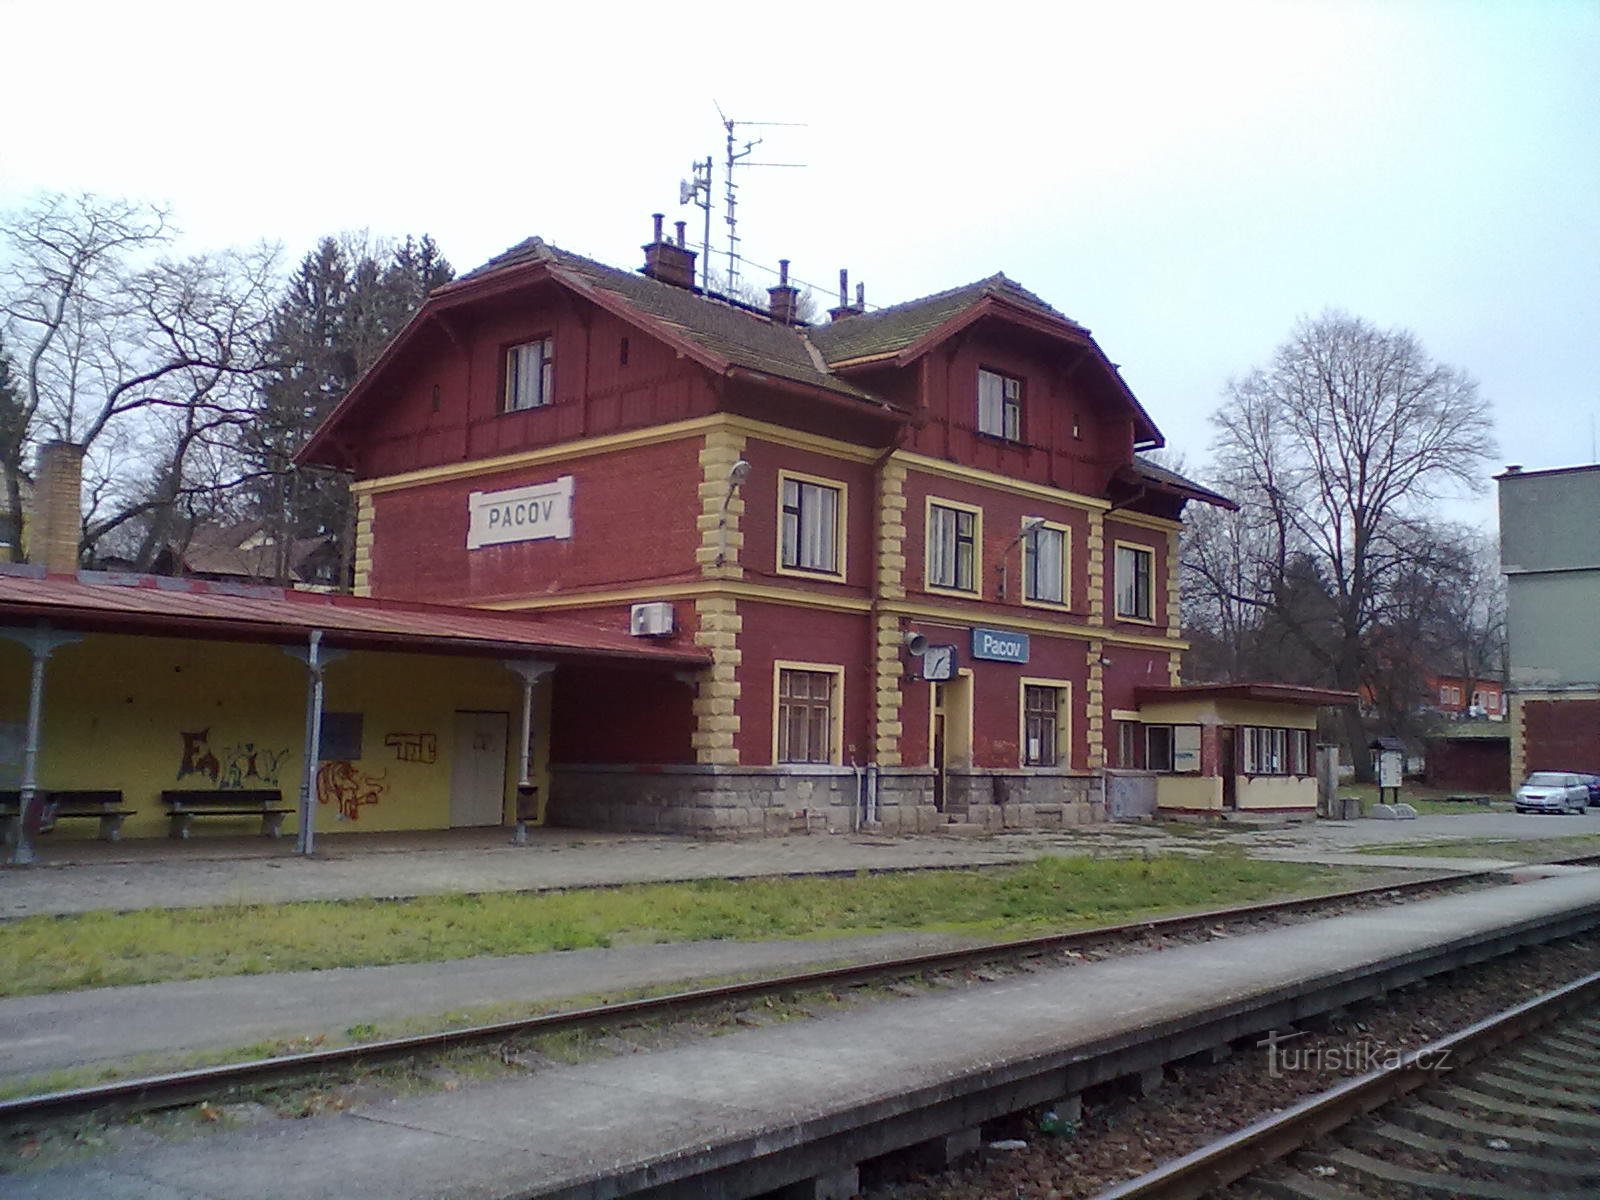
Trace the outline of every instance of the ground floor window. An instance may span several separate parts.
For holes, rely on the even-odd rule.
[[[776,739],[776,761],[782,763],[828,763],[834,761],[834,730],[838,708],[839,675],[836,671],[780,667],[777,672]]]
[[[1263,727],[1243,727],[1240,732],[1244,753],[1244,773],[1252,775],[1304,776],[1311,775],[1310,730]]]
[[[1180,725],[1152,724],[1143,726],[1145,733],[1145,757],[1147,769],[1160,772],[1186,774],[1200,773],[1200,727],[1196,725]]]
[[[1023,749],[1023,766],[1051,767],[1061,765],[1062,689],[1054,686],[1025,685],[1023,691],[1024,740]]]
[[[1117,721],[1117,753],[1116,766],[1127,769],[1143,769],[1145,765],[1145,746],[1144,727],[1142,723],[1131,721]]]

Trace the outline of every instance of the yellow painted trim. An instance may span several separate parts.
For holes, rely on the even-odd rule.
[[[847,576],[848,558],[848,514],[849,484],[845,481],[780,468],[777,475],[776,504],[775,572],[780,575],[837,582],[844,582]],[[831,572],[784,566],[783,560],[784,496],[785,484],[788,480],[816,485],[834,490],[838,493],[835,517],[834,544],[837,569]]]
[[[954,681],[965,686],[964,700],[965,708],[965,754],[963,765],[970,766],[971,760],[974,724],[973,671],[971,667],[959,667]],[[941,685],[930,683],[928,711],[928,766],[937,767],[934,759],[935,719],[943,706],[936,706],[933,701],[933,689]],[[946,749],[946,770],[950,767],[950,752],[948,732],[948,712],[946,712],[947,726]]]
[[[1026,690],[1029,686],[1053,689],[1062,694],[1058,697],[1057,741],[1056,752],[1056,768],[1071,769],[1072,682],[1068,680],[1024,676],[1018,679],[1018,767],[1043,765],[1026,763]]]
[[[1121,509],[1106,512],[1105,519],[1150,529],[1170,532],[1179,531],[1184,527],[1182,522]]]
[[[1113,720],[1140,722],[1143,718],[1138,710],[1113,709],[1110,714]]]
[[[992,472],[922,455],[911,451],[897,450],[891,455],[891,461],[902,463],[911,469],[946,478],[973,483],[1023,496],[1065,504],[1090,511],[1103,511],[1112,507],[1108,501],[1049,486],[1016,479]]]
[[[780,725],[779,716],[780,681],[782,670],[798,670],[832,674],[835,678],[830,711],[830,750],[829,763],[841,766],[842,760],[845,672],[843,665],[787,660],[775,660],[773,665],[772,688],[772,718],[771,763],[781,765],[778,755]]]
[[[731,414],[719,414],[720,420],[731,429],[762,440],[795,448],[810,450],[833,457],[861,463],[873,463],[882,455],[882,450],[796,430]]]
[[[1189,648],[1189,643],[1160,636],[1145,636],[1099,627],[1063,623],[1005,613],[999,615],[911,601],[885,600],[879,603],[880,611],[967,626],[989,624],[1058,636],[1097,640],[1124,645],[1147,647],[1175,652]]]
[[[932,594],[979,600],[983,600],[983,512],[982,507],[931,495],[925,496],[923,591]],[[960,512],[964,511],[974,516],[973,553],[973,588],[968,590],[931,584],[933,548],[931,532],[931,510],[936,506]]]
[[[1112,602],[1112,619],[1118,622],[1146,625],[1155,627],[1161,624],[1155,619],[1156,609],[1156,597],[1154,573],[1155,547],[1151,545],[1117,539],[1113,541],[1112,574],[1113,591]],[[1124,615],[1117,610],[1116,551],[1123,548],[1144,551],[1150,555],[1149,588],[1149,608],[1151,615],[1148,619]]]
[[[827,593],[814,593],[791,588],[737,581],[707,580],[640,588],[570,593],[553,596],[529,597],[495,601],[474,606],[495,611],[540,611],[654,600],[724,596],[739,599],[765,601],[799,607],[855,612],[870,612],[871,602],[865,598]]]
[[[1062,572],[1062,602],[1029,599],[1030,580],[1028,575],[1026,547],[1024,543],[1022,556],[1020,601],[1024,606],[1064,612],[1070,611],[1072,599],[1071,559],[1072,555],[1072,531],[1070,526],[1045,519],[1041,528],[1059,532],[1063,535]],[[1020,519],[1023,525],[1032,518],[1024,517]]]

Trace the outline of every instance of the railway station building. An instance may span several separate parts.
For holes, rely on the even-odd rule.
[[[158,797],[200,772],[265,769],[234,747],[267,747],[284,788],[298,787],[305,664],[281,652],[317,632],[349,657],[326,668],[326,714],[314,769],[383,792],[344,818],[363,830],[505,823],[515,818],[517,783],[535,791],[541,820],[590,828],[744,834],[825,828],[1048,827],[1105,819],[1108,777],[1185,774],[1190,725],[1212,729],[1194,749],[1219,779],[1221,738],[1268,748],[1237,771],[1298,780],[1272,803],[1266,789],[1147,787],[1151,807],[1311,810],[1310,760],[1287,749],[1326,697],[1181,695],[1177,549],[1184,505],[1232,502],[1144,458],[1163,436],[1087,329],[1004,275],[871,312],[844,285],[828,321],[806,324],[786,273],[761,307],[710,296],[696,286],[695,253],[657,224],[640,270],[618,270],[531,238],[434,293],[303,449],[299,461],[350,472],[357,505],[355,596],[326,598],[217,584],[76,576],[32,567],[0,575],[1,728],[23,724],[34,623],[87,635],[50,655],[38,774],[43,788],[123,786],[140,833],[163,827]],[[498,805],[453,800],[472,752],[472,713],[500,714]]]

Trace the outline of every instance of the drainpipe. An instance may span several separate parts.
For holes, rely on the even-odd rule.
[[[12,862],[18,866],[34,862],[33,830],[39,821],[30,819],[41,802],[37,794],[37,763],[41,733],[46,662],[56,648],[80,641],[80,635],[57,633],[42,623],[32,630],[0,630],[0,635],[16,642],[30,651],[31,663],[28,709],[18,811],[18,827]]]
[[[865,769],[866,773],[867,812],[866,818],[868,825],[878,823],[878,804],[879,766],[875,763],[868,763]]]
[[[852,832],[860,832],[864,824],[864,811],[866,803],[865,794],[865,774],[860,764],[852,762],[852,769],[855,779],[856,790],[855,801],[852,811]]]

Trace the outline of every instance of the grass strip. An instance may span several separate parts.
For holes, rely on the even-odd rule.
[[[327,901],[33,917],[0,924],[0,995],[23,995],[106,986],[344,967],[437,961],[658,942],[852,936],[899,930],[941,930],[1012,935],[1111,922],[1159,912],[1241,903],[1341,886],[1348,878],[1329,868],[1252,860],[1239,854],[1221,853],[1198,859],[1178,854],[1135,858],[1047,858],[1016,867],[827,878],[707,881],[556,893],[459,894],[399,900]]]

